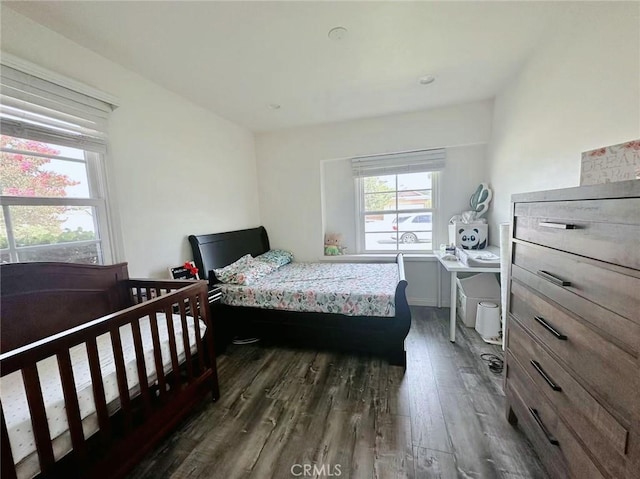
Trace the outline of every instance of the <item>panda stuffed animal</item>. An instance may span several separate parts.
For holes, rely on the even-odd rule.
[[[459,228],[458,233],[458,237],[460,240],[460,244],[463,249],[468,249],[473,250],[484,249],[486,246],[486,238],[480,242],[480,238],[479,229],[476,228],[470,229]]]

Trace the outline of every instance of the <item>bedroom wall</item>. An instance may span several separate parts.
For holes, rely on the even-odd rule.
[[[461,211],[467,206],[470,184],[474,187],[481,181],[486,181],[485,145],[490,137],[492,101],[482,101],[473,103],[419,112],[256,134],[256,152],[258,167],[258,183],[261,220],[269,233],[272,246],[291,249],[299,260],[314,261],[323,257],[323,209],[321,175],[321,165],[323,161],[362,155],[437,147],[469,147],[452,149],[441,183],[443,210],[441,222],[446,223],[451,215]],[[409,282],[408,297],[413,304],[436,305],[438,301],[438,265],[432,258],[408,259],[407,274]],[[344,203],[345,215],[353,215],[353,205],[346,195],[333,205]],[[447,281],[443,281],[442,299],[448,304]]]
[[[110,187],[113,191],[111,206],[120,223],[119,260],[129,261],[130,276],[168,277],[168,267],[178,265],[193,258],[186,236],[256,226],[260,224],[259,218],[254,138],[251,132],[202,108],[7,8],[2,8],[2,50],[43,67],[118,97],[121,102],[109,121],[110,134],[108,163]]]
[[[494,107],[492,137],[488,151],[490,180],[494,188],[494,198],[489,216],[493,229],[491,234],[497,234],[496,225],[510,220],[510,198],[513,193],[579,186],[581,152],[634,139],[640,138],[640,4],[611,2],[589,4],[582,2],[573,22],[538,48],[519,73],[496,98]]]

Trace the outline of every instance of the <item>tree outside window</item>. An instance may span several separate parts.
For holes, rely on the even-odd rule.
[[[362,252],[431,251],[433,247],[433,216],[435,211],[433,203],[433,180],[435,172],[420,172],[379,176],[371,176],[360,178],[361,204],[360,229],[363,240]]]
[[[0,135],[0,193],[4,199],[14,198],[13,202],[4,200],[0,220],[0,247],[3,262],[14,261],[8,250],[13,249],[18,261],[72,261],[90,263],[99,263],[99,246],[95,243],[97,237],[93,223],[93,207],[84,205],[64,204],[51,204],[50,200],[37,201],[46,198],[68,198],[71,190],[79,188],[82,196],[88,197],[87,167],[82,150],[62,147],[32,140]],[[10,245],[8,223],[14,244]],[[86,226],[79,226],[76,218],[87,217],[79,222]],[[69,170],[75,178],[63,172]],[[16,198],[24,199],[21,204]],[[81,244],[89,240],[91,244]]]

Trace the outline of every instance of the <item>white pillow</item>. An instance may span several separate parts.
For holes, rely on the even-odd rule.
[[[232,264],[220,269],[213,269],[214,273],[221,282],[230,284],[247,285],[253,283],[258,279],[276,270],[278,266],[274,264],[254,259],[249,253]]]
[[[239,259],[233,263],[222,268],[215,269],[213,270],[216,278],[220,281],[224,283],[234,283],[236,277],[243,269],[248,262],[253,259],[250,254],[246,254]]]

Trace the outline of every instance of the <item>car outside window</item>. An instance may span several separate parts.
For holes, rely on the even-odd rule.
[[[360,202],[359,229],[361,239],[360,252],[398,252],[402,251],[425,252],[433,252],[433,216],[436,211],[434,197],[436,171],[359,178]]]

